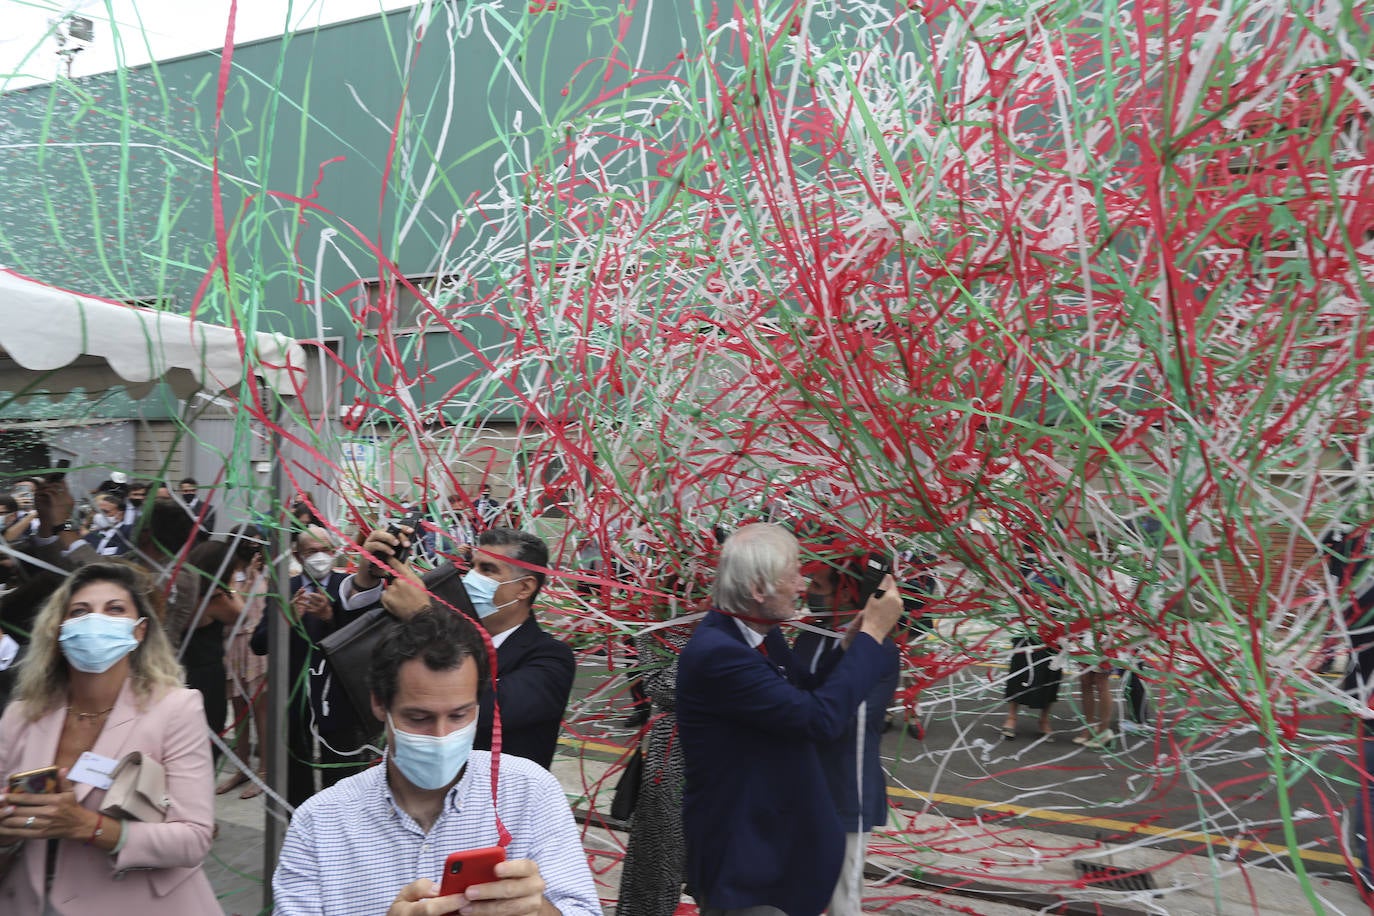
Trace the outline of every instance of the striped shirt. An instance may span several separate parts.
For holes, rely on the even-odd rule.
[[[276,916],[383,916],[403,886],[424,877],[439,882],[446,857],[453,852],[497,845],[498,838],[491,797],[490,752],[472,751],[462,778],[447,793],[442,811],[428,833],[396,804],[385,777],[385,763],[342,781],[309,799],[292,817],[273,879]],[[548,771],[525,759],[503,755],[500,767],[497,804],[502,822],[512,835],[507,859],[534,859],[546,884],[545,896],[565,916],[602,916],[600,902],[573,816],[560,784]]]

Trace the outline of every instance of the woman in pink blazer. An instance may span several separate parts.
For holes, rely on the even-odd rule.
[[[16,697],[0,719],[0,778],[56,764],[62,779],[57,793],[33,794],[5,789],[0,805],[0,912],[17,916],[133,916],[222,914],[201,864],[212,844],[214,786],[206,720],[200,694],[181,687],[181,672],[165,635],[150,611],[144,578],[133,567],[120,563],[92,563],[77,570],[43,608],[35,622],[31,647],[20,671]],[[118,819],[99,813],[107,793],[101,788],[67,780],[68,771],[86,751],[115,762],[136,749],[164,766],[170,807],[160,823]]]

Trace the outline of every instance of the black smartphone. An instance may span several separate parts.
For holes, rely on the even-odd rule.
[[[59,482],[64,479],[71,464],[70,458],[62,458],[55,462],[54,470],[46,474],[44,478],[46,482],[53,483]]]
[[[406,562],[411,550],[422,534],[423,510],[413,510],[400,520],[392,523],[391,522],[386,531],[394,537],[406,537],[410,543],[406,546],[396,548],[394,554],[398,562]],[[407,527],[410,531],[408,534],[401,529]]]
[[[893,568],[891,557],[882,553],[870,553],[865,559],[860,579],[858,602],[858,608],[862,609],[873,594],[877,591],[885,577],[892,572]]]

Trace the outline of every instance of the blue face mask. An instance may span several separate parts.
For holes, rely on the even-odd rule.
[[[470,569],[463,577],[463,584],[471,600],[473,607],[479,618],[487,618],[501,609],[515,603],[514,599],[497,606],[493,601],[496,591],[503,583]]]
[[[473,747],[477,729],[477,717],[468,725],[442,737],[413,734],[398,729],[388,713],[387,720],[392,732],[391,758],[408,781],[418,788],[426,790],[437,790],[449,785],[463,768]]]
[[[72,667],[84,673],[103,673],[136,648],[139,642],[133,635],[133,630],[144,618],[115,617],[97,613],[90,613],[64,622],[60,627],[59,646],[64,656]]]

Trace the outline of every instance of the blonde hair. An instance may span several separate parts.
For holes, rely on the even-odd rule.
[[[27,705],[26,713],[32,721],[66,703],[69,680],[69,666],[60,649],[59,634],[73,594],[88,585],[99,582],[113,583],[127,591],[139,615],[146,619],[144,639],[130,653],[130,682],[135,693],[142,702],[151,699],[165,689],[183,686],[184,673],[153,609],[151,579],[138,568],[125,562],[97,562],[81,567],[71,575],[46,602],[34,621],[29,649],[19,667],[15,698]]]
[[[786,529],[776,524],[757,523],[743,526],[727,538],[721,549],[713,591],[714,601],[717,607],[727,612],[748,614],[757,608],[756,593],[775,595],[777,585],[799,560],[798,540]]]

